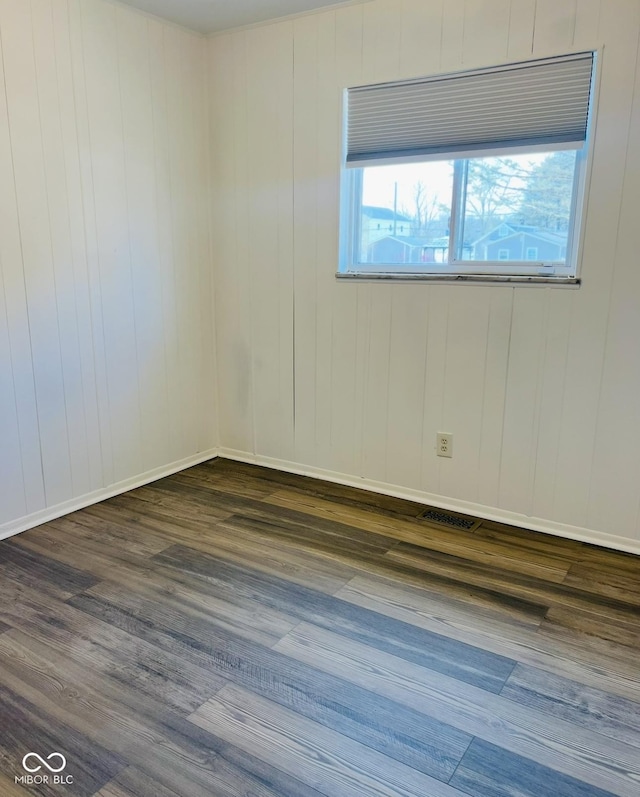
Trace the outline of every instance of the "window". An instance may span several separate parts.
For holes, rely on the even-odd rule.
[[[355,88],[347,90],[347,142],[342,194],[340,274],[352,276],[417,276],[463,279],[509,279],[575,281],[595,55],[591,52],[435,78]],[[367,220],[371,214],[390,219],[387,232],[373,230]]]

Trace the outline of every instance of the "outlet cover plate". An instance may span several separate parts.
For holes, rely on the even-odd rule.
[[[437,433],[436,450],[438,456],[441,457],[452,458],[453,454],[453,434],[441,432]]]

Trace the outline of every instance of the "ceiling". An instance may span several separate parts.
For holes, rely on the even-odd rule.
[[[131,6],[174,22],[191,29],[205,33],[211,33],[299,13],[306,12],[325,7],[344,4],[344,0],[120,0]]]

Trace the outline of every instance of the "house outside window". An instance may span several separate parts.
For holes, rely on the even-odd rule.
[[[348,91],[346,162],[342,182],[341,257],[339,276],[365,276],[492,279],[517,278],[527,280],[576,281],[595,55],[590,52],[429,79],[356,88]],[[390,216],[385,235],[371,236],[369,220],[372,207]],[[472,139],[457,142],[447,138],[452,130],[461,130]],[[460,117],[457,124],[443,124],[446,114]],[[529,111],[519,113],[514,97]],[[425,115],[423,107],[436,108]]]

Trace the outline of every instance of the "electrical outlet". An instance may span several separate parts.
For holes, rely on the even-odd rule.
[[[437,433],[437,445],[436,443],[437,456],[449,458],[453,457],[453,438],[452,434],[446,433]]]

